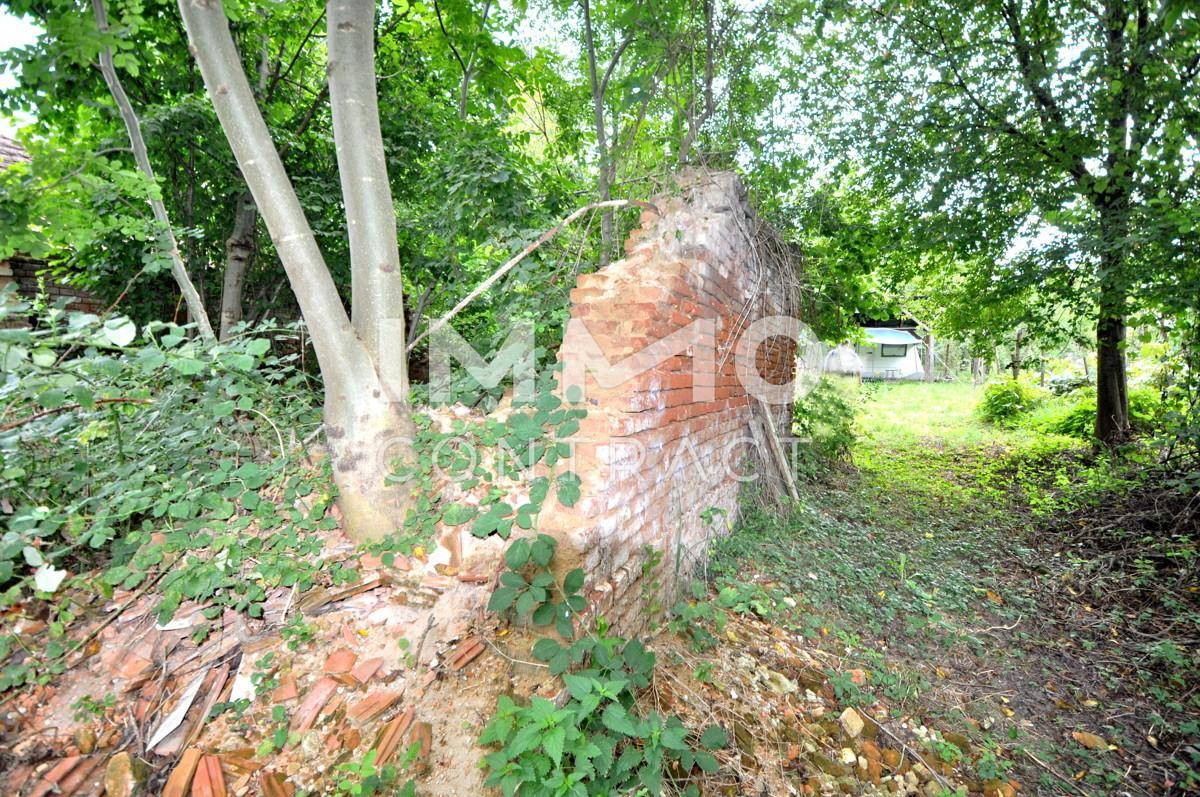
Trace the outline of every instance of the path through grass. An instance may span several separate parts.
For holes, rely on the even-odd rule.
[[[1088,471],[1089,452],[1076,440],[994,428],[973,417],[979,390],[964,384],[868,385],[860,395],[853,463],[807,486],[803,504],[783,517],[752,511],[739,530],[722,544],[716,558],[716,571],[743,577],[751,570],[786,587],[799,603],[794,625],[812,640],[858,662],[868,675],[866,687],[842,682],[839,697],[852,704],[882,699],[896,710],[958,728],[969,741],[983,781],[997,767],[1019,777],[1024,793],[1159,794],[1200,787],[1195,743],[1196,678],[1161,669],[1141,673],[1137,645],[1116,644],[1120,631],[1101,596],[1086,594],[1074,578],[1088,551],[1064,554],[1046,534],[1047,525],[1076,498],[1075,480]]]

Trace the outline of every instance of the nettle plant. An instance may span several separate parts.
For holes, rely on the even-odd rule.
[[[53,308],[43,311],[32,328],[0,329],[0,358],[5,366],[0,391],[0,609],[20,604],[45,607],[49,639],[30,650],[20,638],[0,628],[0,691],[60,670],[71,650],[66,631],[85,608],[118,589],[155,588],[161,599],[157,613],[164,622],[186,598],[204,603],[212,620],[226,607],[257,615],[271,587],[297,585],[302,591],[320,576],[346,582],[356,576],[350,567],[322,562],[319,531],[335,526],[326,511],[332,499],[327,472],[305,466],[295,441],[320,422],[319,407],[305,375],[294,366],[296,355],[273,356],[269,340],[246,333],[220,345],[200,343],[175,324],[153,324],[139,331],[128,318],[106,320]],[[0,301],[0,317],[27,317],[29,306]],[[296,330],[271,330],[283,340]],[[208,628],[201,623],[195,635],[202,639]]]
[[[552,676],[561,676],[567,690],[563,705],[535,695],[526,706],[501,695],[496,713],[479,740],[497,749],[485,757],[486,785],[500,788],[507,797],[558,797],[634,793],[699,795],[697,785],[688,782],[694,770],[705,774],[717,770],[717,759],[709,752],[728,744],[727,732],[714,724],[699,735],[697,746],[688,739],[693,735],[677,717],[637,711],[636,698],[651,685],[656,658],[641,642],[608,635],[602,619],[594,632],[575,639],[574,620],[586,606],[580,591],[585,580],[582,569],[571,570],[559,585],[550,567],[556,548],[554,539],[542,534],[533,539],[517,539],[506,552],[507,568],[488,608],[514,620],[528,616],[537,626],[553,623],[562,640],[544,637],[535,642],[532,656],[546,663]]]
[[[553,391],[553,379],[547,374],[532,399],[514,401],[512,411],[506,418],[455,419],[448,430],[441,429],[429,415],[416,414],[412,461],[398,463],[389,481],[411,485],[414,495],[401,532],[377,544],[387,564],[396,551],[406,554],[434,537],[439,525],[458,526],[469,523],[472,535],[483,538],[495,534],[507,540],[514,528],[532,530],[552,489],[559,504],[572,507],[580,498],[580,480],[574,472],[563,467],[573,454],[567,439],[577,432],[587,409],[561,400]],[[497,486],[501,479],[528,485],[526,501],[515,507],[503,500],[506,493]],[[437,482],[449,481],[463,490],[483,493],[478,505],[450,499]]]
[[[651,711],[639,715],[635,706],[637,694],[650,685],[656,658],[638,641],[606,636],[601,632],[564,646],[550,639],[541,640],[537,657],[554,661],[587,661],[589,666],[562,674],[569,698],[560,709],[555,702],[535,695],[528,705],[520,705],[506,695],[499,698],[497,712],[480,737],[480,743],[498,747],[483,760],[488,772],[486,785],[500,788],[507,797],[556,797],[634,793],[643,789],[656,796],[665,792],[699,795],[698,786],[687,782],[694,770],[711,774],[719,765],[711,751],[727,745],[727,733],[717,725],[709,726],[699,737],[698,746],[689,741],[691,733],[678,718]]]

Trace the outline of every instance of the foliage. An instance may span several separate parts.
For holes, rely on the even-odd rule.
[[[810,393],[795,402],[792,413],[792,433],[801,439],[801,445],[795,449],[797,455],[794,464],[800,474],[807,478],[815,478],[825,471],[829,464],[848,461],[855,437],[854,424],[857,396],[856,384],[833,377],[826,377],[820,381]]]
[[[1007,379],[1002,381],[990,383],[985,388],[978,409],[980,417],[989,422],[999,425],[1012,425],[1023,415],[1029,412],[1042,400],[1039,391],[1016,379]]]
[[[638,642],[599,634],[578,640],[571,648],[579,651],[579,661],[590,660],[574,672],[561,672],[570,698],[563,707],[536,695],[523,707],[505,695],[499,698],[497,712],[479,739],[481,744],[499,747],[484,758],[488,785],[501,788],[504,794],[531,797],[542,795],[605,795],[646,789],[652,795],[662,794],[666,784],[676,788],[694,770],[714,772],[718,763],[709,751],[726,745],[727,733],[717,726],[708,727],[699,738],[699,750],[688,741],[689,732],[676,717],[664,717],[656,712],[636,713],[635,695],[650,684],[655,658]],[[683,793],[699,795],[694,784],[688,784]],[[546,648],[559,645],[549,639],[540,641]]]
[[[1094,435],[1094,422],[1096,411],[1096,398],[1093,390],[1081,389],[1066,394],[1063,398],[1048,402],[1040,411],[1026,419],[1026,424],[1035,430],[1051,434],[1063,435],[1090,441]],[[1161,429],[1162,408],[1160,396],[1153,389],[1142,387],[1129,390],[1129,405],[1131,426],[1135,433],[1149,435]]]
[[[711,601],[705,600],[707,591],[706,586],[703,582],[691,582],[691,600],[681,600],[673,607],[668,625],[669,630],[688,639],[693,649],[700,652],[712,649],[719,643],[718,635],[722,631],[726,622],[726,614],[718,609]]]
[[[414,546],[427,543],[440,522],[453,527],[471,523],[471,533],[479,538],[495,534],[506,540],[514,529],[533,530],[552,487],[557,501],[564,506],[573,506],[580,497],[580,479],[572,470],[558,470],[572,455],[568,439],[577,432],[587,409],[567,405],[551,391],[552,381],[544,379],[541,387],[532,398],[512,401],[513,411],[502,417],[456,418],[445,431],[427,414],[415,414],[414,456],[410,462],[398,462],[390,480],[411,485],[417,495],[402,524],[403,533],[380,544],[386,562],[390,562],[396,549],[407,554]],[[502,500],[504,493],[497,485],[501,480],[527,485],[527,500],[515,508]],[[484,490],[479,505],[446,498],[445,481],[462,491]]]
[[[12,636],[0,638],[0,655],[9,660],[0,684],[5,689],[62,664],[69,625],[91,601],[114,591],[155,585],[161,596],[157,615],[165,621],[185,598],[211,604],[205,614],[215,618],[225,606],[255,615],[271,586],[309,586],[323,568],[334,581],[353,579],[353,570],[321,562],[319,530],[334,527],[326,511],[332,499],[326,476],[303,465],[292,438],[315,426],[318,416],[308,379],[295,369],[296,354],[274,354],[267,338],[246,336],[206,348],[174,324],[153,324],[140,331],[127,318],[100,319],[50,308],[35,328],[0,329],[5,375],[0,395],[5,407],[0,438],[2,492],[6,496],[0,567],[4,606],[36,598],[50,606],[50,642],[30,656]],[[6,317],[28,312],[21,304],[4,304]],[[275,330],[280,348],[286,345],[288,330]],[[94,567],[103,569],[100,578],[89,577]]]
[[[869,4],[819,4],[812,25],[800,32],[792,67],[803,88],[796,92],[797,107],[814,159],[862,169],[868,186],[911,207],[918,242],[929,251],[951,250],[952,258],[906,258],[905,272],[917,279],[932,266],[963,289],[936,292],[981,340],[1009,335],[1021,327],[1070,335],[1082,319],[1108,356],[1100,358],[1099,377],[1106,384],[1124,383],[1122,348],[1125,321],[1153,323],[1153,313],[1176,317],[1194,304],[1199,237],[1195,150],[1188,143],[1200,86],[1194,66],[1200,47],[1200,16],[1187,2],[1168,2],[1152,9],[1132,0],[1111,0],[1099,12],[1076,0],[1047,2],[928,0],[881,10]],[[1121,404],[1119,389],[1101,391],[1103,400]]]
[[[530,619],[536,626],[553,625],[560,636],[568,640],[574,637],[573,617],[587,608],[585,598],[580,594],[585,578],[583,570],[577,568],[567,573],[560,584],[556,579],[550,566],[558,541],[547,535],[538,535],[531,540],[523,538],[514,541],[505,552],[506,571],[500,575],[500,586],[493,592],[488,605],[489,611]]]
[[[687,638],[696,651],[706,651],[716,646],[730,614],[751,614],[771,621],[776,619],[786,598],[776,589],[741,580],[724,573],[716,579],[716,596],[708,600],[706,583],[695,581],[691,583],[691,600],[681,600],[673,607],[668,627],[671,631]]]
[[[370,797],[374,795],[391,795],[395,797],[415,797],[415,783],[411,780],[406,781],[402,786],[397,783],[401,772],[409,766],[415,758],[419,745],[412,745],[398,764],[387,763],[381,767],[375,764],[377,750],[370,749],[360,761],[353,760],[338,764],[334,769],[335,774],[336,794],[351,797]]]

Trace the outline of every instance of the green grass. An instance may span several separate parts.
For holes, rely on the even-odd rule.
[[[1096,456],[1085,440],[1040,432],[1024,422],[1007,429],[984,422],[975,411],[983,390],[972,385],[907,383],[853,387],[844,383],[833,388],[857,408],[850,464],[833,461],[815,469],[809,459],[800,503],[785,513],[770,513],[749,502],[735,533],[715,545],[712,570],[721,578],[772,582],[796,603],[784,623],[869,674],[864,693],[846,687],[845,702],[868,702],[881,697],[902,710],[958,726],[980,745],[1000,744],[1022,762],[1025,784],[1050,775],[1025,761],[1022,744],[1068,774],[1086,771],[1085,784],[1102,790],[1130,779],[1129,765],[1145,764],[1142,777],[1152,771],[1146,755],[1170,756],[1143,744],[1136,757],[1092,754],[1068,740],[1076,728],[1100,732],[1124,747],[1139,742],[1129,717],[1150,717],[1177,741],[1195,728],[1180,718],[1200,702],[1189,694],[1190,677],[1146,674],[1147,653],[1119,653],[1109,630],[1125,626],[1130,607],[1094,593],[1098,584],[1115,580],[1118,594],[1138,585],[1115,571],[1101,553],[1086,546],[1063,552],[1056,541],[1056,522],[1081,508],[1103,509],[1138,491],[1145,468]],[[1168,629],[1192,627],[1187,594],[1165,598],[1158,618]],[[1169,675],[1190,662],[1184,645],[1162,644],[1152,652],[1171,665],[1158,668]],[[1191,555],[1185,540],[1161,551],[1142,539],[1147,571],[1163,557]],[[1183,779],[1200,784],[1200,766],[1178,760]],[[993,696],[1011,694],[1013,710]]]

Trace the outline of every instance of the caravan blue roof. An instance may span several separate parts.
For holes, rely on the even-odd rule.
[[[866,339],[872,343],[899,345],[911,345],[919,343],[919,339],[907,331],[898,329],[882,328],[864,328]]]

